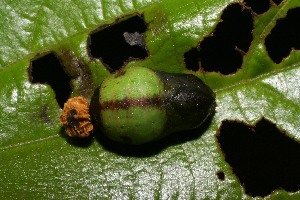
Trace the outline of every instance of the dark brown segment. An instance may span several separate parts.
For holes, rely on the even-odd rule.
[[[162,98],[158,96],[155,96],[150,98],[132,99],[126,98],[121,100],[117,100],[104,102],[100,104],[100,109],[103,110],[112,109],[110,110],[121,109],[126,109],[126,110],[132,107],[161,107],[165,104],[164,103]]]
[[[167,129],[166,132],[174,132],[191,129],[195,128],[199,126],[204,122],[207,117],[214,113],[215,107],[215,93],[197,77],[193,75],[189,74],[170,74],[156,71],[156,73],[160,78],[164,84],[164,100],[167,113],[167,126],[166,124]]]

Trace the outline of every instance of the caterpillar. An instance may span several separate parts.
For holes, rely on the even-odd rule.
[[[70,137],[87,137],[93,130],[94,126],[99,128],[101,133],[105,134],[109,138],[115,141],[128,144],[139,145],[163,138],[167,135],[184,130],[193,129],[199,127],[209,116],[215,112],[215,93],[196,76],[189,74],[174,74],[141,67],[130,67],[120,70],[106,78],[96,90],[93,95],[90,103],[82,97],[76,97],[69,99],[65,104],[60,119],[62,125],[65,126],[66,132]]]

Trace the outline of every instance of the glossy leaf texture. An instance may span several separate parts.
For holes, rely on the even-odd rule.
[[[225,159],[216,138],[218,130],[224,120],[239,120],[253,127],[263,117],[274,123],[291,138],[300,142],[300,132],[300,51],[294,50],[278,64],[272,61],[266,49],[265,40],[280,19],[286,17],[289,10],[300,7],[299,0],[286,0],[277,5],[273,2],[266,12],[259,14],[252,12],[253,23],[252,38],[248,51],[244,52],[241,68],[237,72],[226,75],[216,72],[191,71],[186,68],[183,55],[213,33],[220,20],[223,10],[238,1],[228,0],[132,0],[106,1],[102,0],[45,1],[35,0],[21,1],[5,0],[0,2],[0,115],[1,119],[0,130],[0,181],[0,196],[4,199],[154,199],[251,199]],[[67,72],[74,65],[84,66],[83,74],[72,77],[72,96],[82,95],[90,99],[94,90],[110,72],[99,59],[91,58],[88,49],[88,38],[90,33],[123,17],[133,16],[141,13],[148,27],[145,33],[145,43],[149,56],[143,59],[128,62],[127,66],[142,66],[173,73],[193,73],[215,90],[217,103],[216,112],[212,119],[194,132],[187,132],[171,136],[155,144],[136,147],[115,144],[100,135],[83,141],[66,138],[59,122],[60,108],[55,97],[55,93],[48,84],[31,83],[29,69],[31,60],[48,52],[55,52],[67,66]],[[300,198],[299,192],[288,192],[278,189],[266,197],[273,199],[291,198]],[[220,171],[224,173],[224,178],[217,178]],[[89,77],[84,76],[88,71]]]

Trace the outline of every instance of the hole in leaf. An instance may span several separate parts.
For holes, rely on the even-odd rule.
[[[271,0],[277,5],[278,5],[284,0]]]
[[[225,155],[226,162],[230,164],[235,175],[236,174],[245,189],[246,194],[254,196],[264,196],[268,195],[273,191],[277,189],[283,189],[289,192],[294,192],[300,189],[300,144],[288,137],[277,128],[276,125],[265,119],[262,119],[253,127],[237,121],[223,121],[218,134],[217,138],[221,148]]]
[[[273,61],[277,64],[281,62],[283,58],[287,57],[290,53],[292,49],[296,49],[299,50],[300,48],[300,25],[299,21],[300,17],[300,8],[296,8],[288,11],[287,16],[284,18],[277,20],[276,26],[272,29],[271,34],[270,34],[266,37],[265,44],[269,55]]]
[[[244,1],[246,5],[247,6],[251,8],[255,13],[260,14],[264,13],[264,12],[268,11],[268,10],[270,7],[270,1],[268,0],[244,0]]]
[[[219,180],[223,181],[224,179],[225,181],[225,175],[223,171],[218,171],[216,174]]]
[[[197,71],[197,70],[209,72],[220,72],[225,75],[229,74],[234,73],[240,68],[242,64],[243,56],[248,50],[250,45],[253,38],[251,32],[253,28],[253,21],[251,12],[238,3],[230,5],[225,9],[217,26],[211,35],[207,37],[201,42],[199,47],[192,49],[184,54],[186,66],[189,70]]]
[[[72,88],[71,85],[71,81],[70,77],[66,74],[56,54],[52,52],[48,54],[36,59],[32,61],[28,71],[29,71],[30,81],[32,83],[49,84],[54,91],[55,93],[56,99],[60,107],[62,108],[64,104],[70,96]]]
[[[199,66],[201,65],[199,57],[200,56],[199,54],[199,50],[197,48],[193,48],[184,54],[185,62],[186,65],[188,69],[193,71],[197,71],[199,70]]]
[[[125,62],[131,61],[129,60],[143,59],[147,57],[148,53],[145,47],[144,34],[147,28],[144,20],[142,16],[135,16],[126,20],[116,23],[96,32],[92,33],[89,37],[89,51],[91,56],[95,58],[99,58],[108,68],[112,72],[117,70],[121,68]]]

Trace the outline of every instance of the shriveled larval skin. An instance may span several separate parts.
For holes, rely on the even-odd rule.
[[[208,116],[214,113],[215,105],[215,93],[199,79],[193,75],[187,74],[172,74],[141,67],[129,67],[119,71],[105,79],[95,93],[92,99],[91,104],[90,111],[96,124],[107,137],[118,142],[139,145],[158,139],[175,132],[196,128],[202,124]]]

